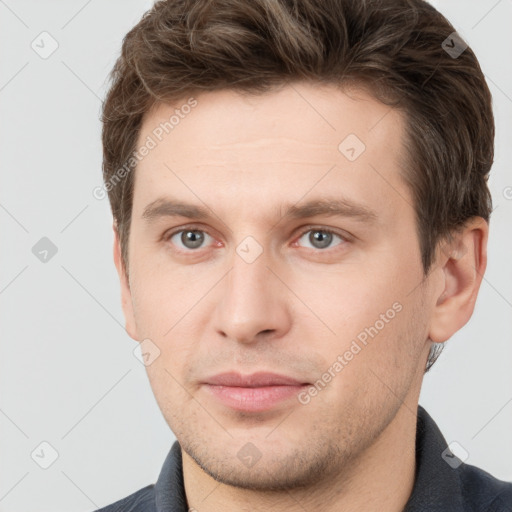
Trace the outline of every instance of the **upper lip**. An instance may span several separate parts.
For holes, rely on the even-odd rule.
[[[274,373],[264,372],[259,372],[248,375],[243,375],[236,372],[226,372],[207,378],[204,383],[206,384],[215,385],[237,387],[259,387],[283,385],[289,385],[296,386],[306,384],[308,384],[304,382],[291,377]]]

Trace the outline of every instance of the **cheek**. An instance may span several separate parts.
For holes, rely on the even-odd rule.
[[[339,349],[334,351],[330,358],[332,364],[337,361],[342,369],[332,378],[331,391],[322,391],[326,402],[331,402],[331,406],[342,414],[349,410],[354,417],[364,418],[378,417],[398,406],[405,400],[413,382],[417,371],[420,354],[419,344],[415,341],[419,339],[418,331],[414,332],[409,327],[411,320],[411,311],[404,308],[384,325],[371,321],[353,337],[340,339]]]
[[[407,379],[410,372],[415,366],[425,338],[425,313],[421,307],[415,303],[416,297],[397,277],[388,275],[380,281],[353,274],[345,279],[331,280],[329,297],[321,314],[335,333],[332,343],[316,343],[317,350],[322,350],[331,365],[337,360],[341,364],[344,377],[340,382],[341,386],[349,385],[353,380],[372,382],[378,376],[396,375],[399,380],[401,375]]]
[[[140,255],[138,260],[141,264],[133,266],[131,279],[132,285],[132,299],[134,306],[134,312],[138,325],[151,332],[156,333],[159,337],[164,335],[191,307],[206,292],[197,274],[187,272],[176,266],[152,265],[151,255]]]
[[[402,283],[390,273],[361,272],[358,268],[316,275],[314,280],[296,282],[297,295],[304,298],[304,302],[328,324],[338,337],[345,340],[349,340],[355,337],[361,332],[377,323],[378,330],[388,330],[388,324],[398,315],[398,311],[403,305],[405,295],[401,289]]]

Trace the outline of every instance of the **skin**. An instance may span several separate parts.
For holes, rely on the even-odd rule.
[[[146,369],[159,407],[182,448],[184,481],[189,506],[201,512],[213,511],[402,510],[414,486],[416,412],[425,365],[431,342],[445,342],[470,319],[486,264],[487,222],[475,216],[450,244],[437,252],[435,264],[426,278],[423,273],[411,194],[398,172],[403,162],[403,116],[357,89],[343,91],[327,85],[300,83],[258,96],[242,96],[233,91],[207,92],[196,97],[198,104],[139,164],[136,171],[129,248],[129,280],[123,266],[116,226],[113,256],[119,273],[127,333],[138,342],[150,338],[161,353]],[[377,321],[397,302],[402,308],[305,406],[294,398],[261,413],[238,412],[216,400],[201,384],[206,377],[232,370],[245,374],[268,370],[315,383],[348,350],[356,336]],[[350,217],[319,215],[296,220],[283,215],[285,204],[343,196],[376,212],[374,224]],[[166,216],[147,221],[142,215],[147,206],[162,196],[208,208],[212,217],[203,220]],[[180,105],[161,104],[146,115],[139,139],[140,143]],[[337,148],[348,134],[356,134],[367,148],[355,161],[349,161]],[[260,256],[250,264],[237,253],[237,246],[251,235],[263,250]],[[178,228],[200,230],[206,236],[198,249],[185,245],[180,234],[164,237]],[[250,441],[262,458],[249,468],[236,455]],[[322,228],[336,231],[326,248],[310,237]]]

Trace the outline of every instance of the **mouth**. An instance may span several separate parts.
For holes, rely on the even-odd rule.
[[[202,383],[203,388],[212,396],[225,406],[237,411],[250,412],[261,412],[272,409],[281,404],[294,398],[304,389],[312,384],[287,376],[273,373],[261,372],[245,376],[234,372],[229,372],[210,377]],[[294,401],[299,404],[298,400]]]

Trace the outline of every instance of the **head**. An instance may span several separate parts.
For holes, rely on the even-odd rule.
[[[490,92],[472,49],[467,48],[455,59],[441,45],[456,29],[439,13],[424,1],[286,0],[159,1],[125,37],[121,55],[115,66],[103,113],[104,177],[114,218],[114,255],[120,278],[127,331],[136,341],[150,340],[160,354],[146,368],[159,406],[183,448],[201,467],[221,481],[254,488],[289,487],[310,481],[314,474],[337,471],[373,443],[405,403],[416,403],[424,371],[436,360],[438,348],[470,319],[485,266],[488,223],[492,206],[487,180],[493,157],[494,128]],[[287,401],[267,411],[249,413],[221,405],[202,384],[212,375],[231,370],[246,374],[261,371],[284,373],[308,384],[298,401]],[[255,446],[265,464],[231,469],[239,449]]]

